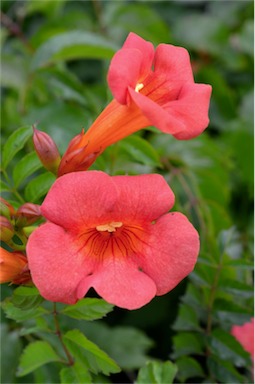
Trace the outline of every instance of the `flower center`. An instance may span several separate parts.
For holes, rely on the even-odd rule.
[[[142,83],[137,83],[135,89],[136,92],[139,92],[142,88],[143,90],[144,84]]]
[[[122,222],[110,222],[110,223],[99,225],[93,228],[89,228],[83,232],[80,236],[82,243],[80,249],[83,249],[85,254],[97,259],[102,260],[109,257],[131,257],[138,252],[143,247],[144,241],[144,229],[140,226],[123,224]]]
[[[104,232],[102,231],[115,232],[116,230],[116,228],[120,228],[123,224],[122,222],[112,222],[102,225],[96,226],[97,231]]]

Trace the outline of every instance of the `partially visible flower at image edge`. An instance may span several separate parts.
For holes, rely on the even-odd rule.
[[[183,140],[193,139],[205,130],[209,123],[208,113],[212,87],[206,84],[196,84],[194,80],[188,51],[184,48],[162,43],[154,50],[153,44],[130,32],[123,46],[114,56],[111,62],[108,74],[108,84],[112,92],[114,99],[103,111],[88,130],[76,136],[70,143],[61,161],[58,172],[59,176],[72,171],[86,170],[108,146],[143,128],[153,125],[163,132],[173,135],[176,139]]]
[[[197,231],[183,214],[176,212],[167,213],[174,203],[174,194],[162,176],[156,174],[133,176],[110,176],[100,171],[73,172],[58,178],[51,188],[41,207],[41,212],[48,221],[35,230],[29,238],[27,246],[27,256],[33,281],[43,297],[51,301],[73,304],[84,296],[92,286],[104,300],[123,308],[135,309],[147,304],[156,295],[162,295],[170,291],[193,270],[199,251],[199,237]]]
[[[254,318],[251,318],[250,322],[247,322],[242,325],[234,325],[231,330],[231,334],[235,337],[247,352],[250,353],[253,362],[254,364]]]

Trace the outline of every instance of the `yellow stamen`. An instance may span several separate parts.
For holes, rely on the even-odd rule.
[[[135,86],[135,91],[138,92],[144,87],[144,84],[142,83],[137,83],[136,88]]]
[[[120,228],[123,224],[122,222],[110,222],[112,223],[108,223],[103,225],[96,226],[96,228],[98,231],[102,231],[115,232],[116,230],[116,228]]]

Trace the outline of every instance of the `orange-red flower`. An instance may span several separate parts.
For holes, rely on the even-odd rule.
[[[113,57],[108,74],[108,83],[114,97],[113,101],[105,108],[86,133],[82,133],[74,138],[63,157],[58,172],[59,176],[69,172],[87,169],[102,152],[110,145],[143,128],[153,125],[163,132],[171,134],[178,139],[186,140],[198,136],[209,125],[208,112],[211,90],[211,86],[194,82],[189,55],[186,49],[167,44],[160,44],[155,51],[153,45],[135,34],[130,33],[123,46]]]
[[[28,263],[27,259],[22,252],[10,252],[2,248],[0,250],[0,263],[1,267],[0,272],[0,283],[12,282],[14,284],[26,284],[31,283],[31,276],[28,267]]]

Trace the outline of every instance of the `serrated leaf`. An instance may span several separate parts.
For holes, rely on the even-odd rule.
[[[175,336],[173,337],[174,345],[174,352],[171,356],[171,357],[176,359],[177,358],[184,355],[188,355],[192,354],[203,355],[204,341],[203,337],[199,334],[194,332],[193,333],[189,332],[180,332]]]
[[[75,364],[70,367],[64,368],[60,371],[60,375],[61,383],[64,384],[71,384],[84,383],[89,384],[93,381],[91,381],[91,377],[87,369],[81,364],[79,362],[75,362]]]
[[[31,126],[24,126],[13,132],[4,145],[3,149],[2,158],[2,162],[3,168],[6,168],[9,163],[13,158],[19,150],[21,150],[24,146],[26,142],[32,135],[32,130]]]
[[[49,189],[57,178],[54,175],[49,172],[40,175],[28,183],[28,184],[25,189],[25,197],[27,201],[32,202],[36,202],[47,193]]]
[[[91,58],[106,58],[110,59],[118,48],[110,41],[100,36],[93,33],[76,30],[62,33],[54,36],[47,40],[44,44],[39,47],[34,56],[31,65],[31,69],[33,70],[58,61],[64,61],[72,59]]]
[[[47,310],[42,307],[33,308],[26,310],[24,310],[20,308],[15,307],[13,303],[9,300],[11,299],[6,299],[5,301],[1,303],[1,307],[2,307],[5,313],[6,317],[14,320],[18,322],[22,322],[23,321],[41,316],[49,313]]]
[[[252,287],[237,280],[223,278],[220,282],[218,286],[218,288],[222,290],[224,292],[240,296],[238,297],[248,298],[253,297],[254,292],[253,287]]]
[[[213,311],[214,315],[219,319],[224,322],[228,322],[232,324],[240,324],[240,325],[247,321],[249,321],[252,315],[252,310],[234,303],[234,302],[223,299],[216,299],[214,302]]]
[[[24,156],[16,165],[13,171],[13,178],[15,186],[15,187],[19,187],[22,181],[23,181],[34,172],[42,167],[42,164],[39,159],[36,153],[32,152]]]
[[[102,299],[92,298],[84,298],[76,303],[76,304],[65,307],[61,312],[62,313],[72,318],[79,319],[88,320],[92,320],[99,319],[103,317],[108,313],[113,310],[114,306],[106,302]]]
[[[212,355],[208,357],[207,362],[208,367],[213,376],[213,377],[220,382],[225,383],[241,383],[245,382],[243,376],[236,370],[231,362],[222,360],[221,357],[215,356],[216,355]]]
[[[181,381],[182,382],[186,382],[187,378],[198,377],[204,377],[205,375],[199,363],[194,359],[190,357],[185,356],[184,358],[184,356],[182,357],[176,361],[178,368],[178,377]]]
[[[97,373],[101,371],[106,375],[108,375],[111,373],[116,373],[120,371],[120,369],[116,363],[104,352],[96,345],[87,339],[80,331],[75,329],[67,332],[63,338],[65,343],[67,347],[71,352],[81,363],[86,365],[88,369],[94,373]]]
[[[160,161],[158,154],[151,144],[147,141],[138,136],[131,136],[126,138],[119,143],[119,146],[130,155],[137,161],[140,163],[151,166],[159,167],[161,166]]]
[[[137,384],[146,384],[144,383],[157,384],[167,383],[169,384],[173,383],[174,377],[176,376],[177,370],[177,366],[168,360],[167,362],[151,362],[147,363],[145,367],[142,367],[139,371],[137,379],[135,382]]]
[[[200,330],[200,328],[197,314],[192,308],[185,304],[181,304],[178,316],[174,324],[173,325],[173,329],[176,330]]]
[[[27,310],[29,309],[38,307],[44,300],[40,295],[36,287],[30,287],[20,286],[13,292],[12,301],[15,307],[20,308],[23,310]]]
[[[229,360],[233,362],[237,366],[246,366],[249,360],[249,354],[245,351],[237,340],[229,333],[221,329],[217,328],[218,329],[214,329],[209,339],[209,345],[211,350],[215,355],[219,356],[224,360]]]
[[[50,344],[44,341],[37,341],[28,345],[24,350],[21,356],[20,363],[18,369],[17,376],[24,376],[29,373],[33,371],[39,367],[50,362],[60,362],[61,359],[56,353],[53,349]]]

